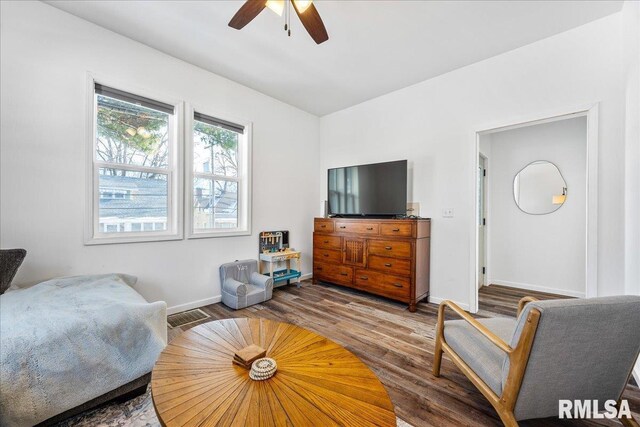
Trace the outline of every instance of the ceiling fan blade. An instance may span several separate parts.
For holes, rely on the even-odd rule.
[[[309,34],[316,43],[320,44],[329,39],[326,29],[318,12],[313,3],[312,2],[304,12],[300,13],[295,1],[291,1],[295,10],[303,25]]]
[[[233,28],[240,30],[250,22],[265,8],[266,2],[265,0],[247,0],[231,19],[228,25]]]

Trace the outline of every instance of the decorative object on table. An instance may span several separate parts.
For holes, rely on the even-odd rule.
[[[254,344],[252,344],[238,351],[234,354],[233,363],[238,365],[247,369],[251,369],[253,362],[266,356],[266,350],[259,346]]]
[[[222,302],[229,307],[235,309],[240,309],[269,300],[272,296],[273,284],[273,280],[271,277],[258,273],[258,262],[255,260],[242,260],[224,264],[220,266],[220,278],[222,290]]]
[[[259,381],[268,379],[275,375],[277,369],[277,365],[275,360],[271,358],[261,358],[253,362],[249,376],[253,380]]]
[[[263,261],[268,264],[269,276],[273,278],[275,287],[290,283],[290,281],[295,279],[298,287],[300,287],[301,269],[301,253],[289,247],[289,232],[285,230],[280,231],[265,231],[260,233],[259,238],[259,257],[260,263],[259,270],[262,274]],[[286,268],[276,270],[276,266],[282,262],[286,262]],[[296,264],[297,270],[291,268],[291,260],[295,260]]]

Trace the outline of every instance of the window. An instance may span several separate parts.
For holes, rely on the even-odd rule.
[[[190,179],[189,228],[189,237],[208,237],[250,234],[250,196],[249,192],[250,150],[250,126],[238,124],[203,114],[196,111],[192,115],[191,136],[191,144],[189,152],[191,175]]]
[[[182,237],[178,215],[180,171],[178,167],[178,127],[179,105],[172,105],[100,84],[93,83],[93,118],[92,159],[93,169],[91,194],[92,204],[90,236],[86,243],[107,243],[133,241],[162,240]]]

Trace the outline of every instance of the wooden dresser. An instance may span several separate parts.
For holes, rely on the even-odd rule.
[[[417,302],[429,296],[430,252],[430,219],[371,219],[315,218],[314,223],[313,248],[313,282],[322,281],[354,288],[407,303],[411,312],[415,311]]]

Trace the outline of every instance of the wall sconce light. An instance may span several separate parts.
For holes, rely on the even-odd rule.
[[[554,195],[552,198],[552,204],[557,205],[561,205],[565,202],[567,189],[566,187],[563,187],[563,190],[561,195]]]

